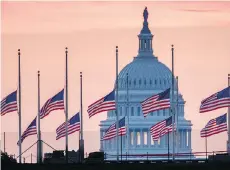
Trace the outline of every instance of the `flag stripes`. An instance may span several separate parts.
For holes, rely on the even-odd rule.
[[[77,131],[80,131],[80,120],[79,113],[76,114],[71,118],[68,120],[67,125],[67,134],[69,135]],[[56,130],[56,135],[57,133],[56,140],[57,140],[65,136],[66,134],[66,130],[65,128],[66,122],[62,123]]]
[[[141,103],[142,107],[142,111],[145,118],[149,113],[159,110],[170,108],[170,89],[168,89],[158,94],[152,96],[148,98],[142,102]]]
[[[42,119],[47,116],[49,115],[49,113],[55,110],[63,110],[64,108],[64,89],[58,93],[53,97],[47,100],[47,101],[41,109],[40,116],[41,120]]]
[[[37,118],[35,118],[23,133],[21,137],[21,142],[23,142],[26,137],[37,134],[36,119]],[[19,145],[19,140],[17,144]]]
[[[225,115],[222,115],[216,118],[210,120],[205,127],[201,130],[200,135],[202,137],[208,137],[222,132],[227,131],[227,114],[223,114]]]
[[[92,104],[88,106],[88,110],[87,111],[89,115],[89,119],[90,118],[95,115],[102,112],[107,111],[115,110],[116,109],[115,100],[115,94],[113,90],[112,92],[107,95],[104,97],[98,100]]]
[[[8,113],[15,111],[17,111],[17,90],[13,92],[4,98],[1,102],[1,116],[2,116]]]
[[[116,126],[116,122],[114,123],[109,127],[105,133],[105,134],[102,138],[101,140],[103,141],[104,140],[109,140],[115,137],[116,137],[116,128],[117,130]],[[125,117],[121,119],[120,118],[118,125],[119,123],[118,132],[118,136],[121,136],[126,135],[126,130],[125,121]]]
[[[224,89],[223,90],[216,93],[203,100],[201,103],[200,109],[200,113],[202,113],[211,111],[222,108],[226,107],[230,107],[230,87],[228,87]]]
[[[154,141],[158,140],[161,136],[163,136],[168,133],[173,131],[172,122],[172,116],[168,118],[159,122],[151,127],[150,130],[151,135],[153,140]]]

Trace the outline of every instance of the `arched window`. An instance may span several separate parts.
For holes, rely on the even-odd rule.
[[[157,112],[157,116],[160,116],[160,113],[158,109]]]
[[[138,109],[137,116],[141,116],[140,115],[141,110],[139,106]]]
[[[144,49],[148,48],[147,47],[147,44],[145,39],[144,44]]]
[[[120,116],[122,116],[122,107],[120,107]]]
[[[134,116],[134,107],[131,107],[131,116]]]
[[[129,80],[129,86],[131,86],[131,80]]]

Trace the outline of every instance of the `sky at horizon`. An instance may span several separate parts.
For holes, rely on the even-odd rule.
[[[107,93],[113,88],[115,76],[115,46],[119,45],[119,70],[132,61],[138,50],[138,35],[142,27],[143,18],[142,14],[144,7],[148,6],[149,18],[149,26],[154,37],[153,42],[154,53],[162,63],[171,68],[171,44],[175,45],[175,75],[179,76],[180,92],[186,101],[185,108],[185,118],[193,122],[192,145],[194,151],[204,151],[204,140],[199,137],[199,131],[210,119],[225,113],[228,109],[222,109],[209,113],[199,114],[200,101],[211,94],[227,86],[227,76],[230,72],[230,2],[109,2],[1,2],[2,25],[1,36],[1,56],[1,99],[6,95],[17,88],[17,49],[21,48],[22,84],[22,132],[37,114],[37,70],[41,70],[41,106],[49,98],[63,88],[65,72],[65,47],[68,46],[69,52],[69,117],[79,111],[79,72],[83,71],[83,99],[85,142],[85,149],[88,153],[99,149],[99,122],[107,117],[105,112],[89,119],[87,113],[87,106]],[[55,111],[42,121],[42,127],[43,136],[47,143],[52,143],[55,148],[64,149],[65,139],[55,140],[55,130],[64,120],[64,111]],[[17,113],[13,112],[1,117],[1,132],[7,131],[7,151],[17,154],[17,132],[18,126]],[[209,138],[209,150],[226,150],[227,132]],[[69,148],[78,150],[78,133],[69,136]],[[23,143],[23,150],[37,140],[35,136],[29,136]],[[45,152],[51,150],[44,147]],[[92,137],[96,142],[91,142]],[[33,149],[34,154],[37,149]]]

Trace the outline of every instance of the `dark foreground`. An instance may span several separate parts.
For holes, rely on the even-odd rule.
[[[2,170],[230,170],[230,162],[210,162],[208,163],[144,163],[130,163],[132,164],[125,163],[119,164],[113,163],[107,164],[109,163],[91,164],[44,164],[40,165],[34,164],[8,164],[2,163],[1,166]]]

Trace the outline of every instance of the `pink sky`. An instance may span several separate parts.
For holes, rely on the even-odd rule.
[[[143,20],[142,14],[144,7],[148,6],[149,16],[149,26],[154,35],[153,46],[155,55],[171,69],[171,54],[170,47],[173,43],[175,47],[175,74],[179,76],[180,90],[186,102],[185,109],[185,117],[193,122],[192,145],[194,151],[204,151],[204,140],[199,137],[199,131],[206,124],[208,120],[226,112],[227,108],[204,114],[199,114],[200,101],[209,95],[227,86],[227,75],[230,71],[230,2],[109,2],[2,2],[2,36],[1,99],[6,95],[17,88],[17,49],[21,48],[22,84],[22,132],[37,114],[37,70],[41,70],[41,105],[64,86],[65,53],[65,46],[69,47],[69,117],[79,110],[79,71],[83,72],[84,82],[83,97],[85,144],[85,152],[91,152],[99,149],[99,121],[106,119],[106,112],[94,117],[89,120],[86,110],[88,105],[104,95],[113,88],[115,76],[115,46],[119,45],[119,71],[137,55],[138,41],[137,36],[141,29]],[[55,140],[55,130],[64,120],[64,111],[54,111],[48,117],[41,121],[43,139],[57,149],[64,149],[65,139]],[[14,112],[1,117],[1,132],[7,132],[7,143],[6,148],[8,152],[17,154],[17,142],[18,120],[17,113]],[[209,150],[226,150],[227,132],[209,138],[208,143]],[[78,150],[78,132],[69,137],[69,148]],[[23,143],[23,150],[36,141],[36,136],[29,136]],[[44,153],[51,150],[44,146]],[[32,148],[34,155],[37,148]],[[24,155],[27,156],[31,150]]]

